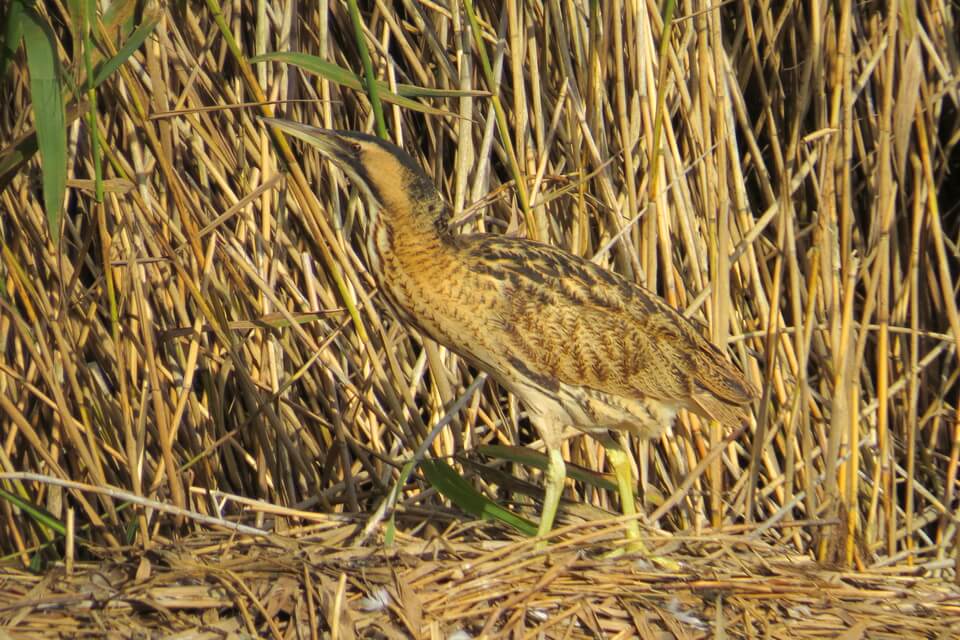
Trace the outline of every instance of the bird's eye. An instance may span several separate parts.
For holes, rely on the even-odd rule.
[[[362,148],[360,144],[355,142],[351,144],[351,148],[352,150],[355,154],[359,154],[361,152]]]

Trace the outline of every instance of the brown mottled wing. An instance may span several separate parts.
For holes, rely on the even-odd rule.
[[[500,279],[510,302],[498,312],[511,352],[530,372],[569,384],[627,397],[638,395],[674,404],[734,426],[746,419],[746,406],[757,394],[738,369],[728,362],[720,351],[699,334],[694,325],[653,294],[596,265],[547,245],[497,236],[474,236],[471,249],[481,267]]]

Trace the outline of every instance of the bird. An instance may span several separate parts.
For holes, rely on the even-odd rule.
[[[502,234],[456,234],[449,225],[452,211],[431,178],[407,152],[384,139],[361,132],[319,128],[293,121],[262,117],[262,121],[313,146],[345,174],[365,199],[369,219],[365,233],[368,267],[382,295],[399,320],[461,356],[518,398],[547,450],[544,490],[536,548],[546,548],[567,474],[560,447],[567,424],[595,438],[605,447],[618,489],[629,551],[649,553],[640,536],[630,456],[617,433],[623,432],[648,440],[662,435],[681,408],[733,428],[748,422],[757,390],[717,347],[703,337],[697,326],[654,293],[597,264],[549,244]]]

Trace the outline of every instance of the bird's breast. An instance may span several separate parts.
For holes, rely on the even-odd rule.
[[[497,364],[489,361],[498,350],[495,346],[496,338],[494,327],[497,307],[502,302],[493,283],[488,283],[469,270],[459,256],[455,247],[441,239],[427,234],[410,236],[396,231],[388,225],[377,226],[367,237],[371,268],[383,296],[405,322],[486,370]]]

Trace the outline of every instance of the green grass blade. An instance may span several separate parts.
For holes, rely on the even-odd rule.
[[[93,84],[94,89],[104,81],[140,47],[156,26],[159,14],[150,14],[125,43],[118,53],[110,61],[102,62],[96,66],[95,77]],[[21,138],[12,146],[0,150],[0,190],[6,187],[13,176],[19,172],[23,164],[31,158],[37,151],[38,143],[36,136],[32,133]],[[69,119],[71,121],[77,116],[79,111],[71,107]],[[22,6],[19,0],[14,5]],[[25,18],[21,15],[21,24]],[[84,87],[84,92],[88,91],[88,87]],[[67,127],[63,126],[64,134]]]
[[[384,546],[391,549],[395,541],[396,529],[395,511],[393,508],[397,501],[416,466],[415,462],[411,460],[405,464],[401,470],[398,481],[392,489],[388,498],[388,502],[390,510],[390,516],[386,525],[384,537]]]
[[[92,88],[96,88],[128,60],[133,53],[141,46],[152,33],[162,16],[161,11],[156,11],[144,16],[143,22],[137,27],[119,50],[115,56],[97,65],[94,78],[92,84]]]
[[[363,80],[352,71],[317,56],[303,53],[288,51],[275,51],[251,57],[249,62],[274,61],[288,63],[315,74],[319,75],[336,84],[357,90],[363,90]],[[431,88],[397,82],[396,92],[390,92],[387,82],[377,79],[378,89],[382,94],[381,98],[388,102],[405,97],[429,97],[452,98],[490,96],[488,91]]]
[[[489,96],[490,92],[479,90],[468,90],[444,89],[424,87],[401,83],[397,83],[397,88],[396,95],[404,97],[434,97],[447,98],[476,97]],[[382,81],[378,81],[386,87],[387,85]]]
[[[363,80],[351,71],[316,56],[294,52],[271,52],[249,58],[250,63],[273,61],[292,64],[306,71],[320,76],[338,85],[357,90],[364,90]],[[428,96],[441,95],[441,90],[430,90],[403,84],[405,95],[400,95],[389,90],[385,82],[377,80],[378,95],[384,101],[410,110],[433,115],[450,115],[447,111],[428,106],[406,96],[411,95]],[[466,95],[465,91],[460,93]]]
[[[546,470],[548,461],[547,456],[540,452],[524,447],[500,445],[483,445],[475,448],[480,454],[494,458],[498,458],[542,470]],[[598,473],[575,464],[566,463],[567,477],[575,481],[579,481],[604,490],[617,491],[617,485],[611,475]]]
[[[494,519],[510,526],[529,537],[537,534],[536,525],[500,506],[479,493],[446,463],[435,458],[421,461],[420,466],[428,482],[442,494],[467,513],[485,520]]]
[[[379,88],[371,57],[368,49],[356,0],[347,0],[351,22],[353,26],[355,40],[364,70],[365,82],[365,89],[372,106],[376,130],[379,137],[388,141],[389,137],[387,131],[383,109],[379,94]]]
[[[649,174],[651,178],[649,192],[651,201],[657,197],[659,166],[661,159],[660,143],[661,139],[665,109],[666,84],[667,72],[669,65],[664,63],[668,57],[673,18],[675,7],[675,0],[667,0],[664,9],[664,19],[658,55],[661,62],[658,81],[657,102],[654,126],[652,167]]]
[[[97,0],[67,0],[71,22],[74,49],[72,59],[82,59],[86,79],[93,77],[95,46],[92,39],[92,31],[97,22]],[[86,118],[88,126],[88,136],[90,141],[91,157],[94,168],[94,192],[96,204],[102,203],[104,195],[103,176],[97,115],[97,94],[87,82],[79,91],[86,94],[87,100]],[[71,84],[72,78],[66,78],[71,90],[76,88]]]
[[[363,82],[356,74],[340,66],[313,55],[289,51],[274,51],[250,57],[249,62],[253,64],[264,61],[275,61],[294,65],[304,70],[322,77],[338,85],[347,87],[356,90],[362,90]]]
[[[0,33],[0,77],[6,77],[7,68],[19,45],[22,34],[23,24],[23,3],[19,0],[12,1],[6,14],[3,18],[3,27]]]
[[[61,72],[54,35],[42,17],[31,9],[25,8],[22,33],[27,55],[27,62],[30,76],[31,98],[36,118],[37,142],[41,159],[44,208],[47,215],[48,228],[54,242],[58,243],[64,196],[66,189],[67,157],[65,116],[61,80]]]
[[[66,526],[50,513],[43,509],[25,500],[13,493],[0,488],[0,499],[5,500],[19,509],[39,524],[47,529],[55,532],[60,535],[67,535]]]
[[[501,136],[501,140],[507,155],[516,186],[517,197],[527,225],[528,233],[530,238],[537,238],[536,228],[530,209],[526,183],[511,137],[506,113],[498,94],[497,87],[478,20],[474,9],[473,0],[464,0],[463,5],[473,35],[475,47],[479,57],[482,70],[490,92],[491,103],[494,109],[496,123]]]

